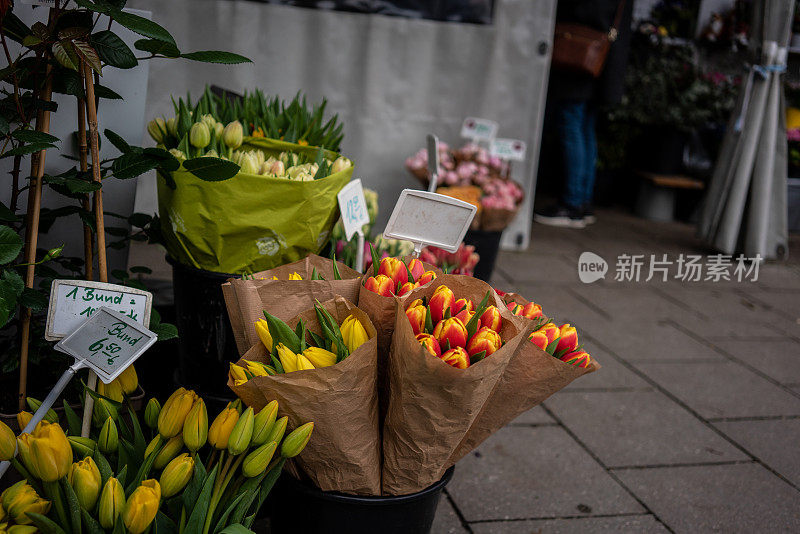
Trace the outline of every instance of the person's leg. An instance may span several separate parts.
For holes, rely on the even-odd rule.
[[[585,108],[583,129],[585,153],[582,208],[583,208],[586,222],[590,224],[595,222],[595,217],[593,211],[593,200],[596,175],[596,167],[598,155],[596,132],[596,110],[592,104],[588,103]]]

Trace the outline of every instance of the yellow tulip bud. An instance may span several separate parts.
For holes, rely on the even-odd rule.
[[[141,534],[148,528],[155,518],[160,504],[161,492],[159,483],[153,479],[143,481],[141,485],[134,490],[127,502],[122,516],[124,523],[130,534]]]
[[[310,439],[314,426],[314,422],[309,422],[299,427],[290,433],[283,441],[281,445],[281,456],[285,458],[291,458],[300,454]]]
[[[255,329],[258,336],[261,341],[267,349],[267,350],[271,352],[273,348],[273,340],[269,330],[267,321],[264,319],[259,319],[255,324]]]
[[[256,414],[254,420],[254,428],[251,440],[251,445],[257,447],[265,443],[276,420],[278,409],[278,402],[274,400],[269,403]]]
[[[243,453],[249,446],[253,432],[254,422],[254,411],[252,407],[248,407],[239,418],[231,431],[227,448],[229,453],[234,456]]]
[[[242,473],[245,477],[250,478],[256,477],[263,473],[269,464],[277,448],[277,442],[271,441],[260,446],[256,449],[248,454],[245,458],[242,465]]]
[[[32,459],[30,446],[33,439],[32,435],[28,433],[24,433],[17,436],[18,456],[27,470],[36,478],[40,478],[36,470],[36,466]]]
[[[92,456],[97,447],[96,443],[93,439],[86,437],[86,438],[78,436],[68,436],[67,438],[75,454],[79,456]]]
[[[107,530],[113,528],[116,522],[117,518],[122,512],[126,505],[126,501],[124,489],[120,482],[115,478],[111,476],[106,482],[103,488],[98,504],[98,520],[101,526]]]
[[[152,397],[148,402],[145,409],[144,417],[144,421],[146,425],[151,429],[157,428],[158,424],[158,420],[159,414],[161,410],[161,406],[158,400]]]
[[[301,354],[306,358],[317,368],[325,367],[334,365],[336,362],[337,356],[333,353],[325,349],[318,347],[309,347]]]
[[[270,432],[265,441],[266,442],[274,441],[278,444],[282,440],[286,430],[288,423],[288,418],[289,417],[285,416],[277,419],[270,430]]]
[[[33,417],[33,413],[26,411],[20,411],[16,416],[18,426],[21,433]]]
[[[101,452],[108,454],[116,452],[118,445],[118,429],[113,419],[109,417],[103,425],[99,434],[97,444]]]
[[[26,402],[28,406],[34,414],[38,410],[42,403],[40,400],[31,397],[27,397]],[[55,411],[51,408],[50,408],[43,419],[51,423],[58,423],[59,419]]]
[[[6,518],[6,512],[3,506],[1,500],[0,502],[0,524],[4,523],[4,521]]]
[[[136,391],[138,387],[138,376],[134,367],[134,365],[129,365],[117,378],[115,381],[118,381],[124,394],[130,395]]]
[[[265,365],[261,363],[248,360],[243,360],[246,366],[246,370],[253,376],[269,376]]]
[[[233,401],[231,401],[225,406],[228,408],[232,408],[236,410],[238,414],[241,414],[243,410],[243,405],[241,399],[238,398]]]
[[[352,166],[352,162],[348,159],[340,155],[333,163],[330,170],[331,174],[343,171],[347,169]]]
[[[194,468],[194,459],[186,453],[182,453],[171,461],[164,469],[161,475],[160,480],[163,497],[168,498],[181,492],[192,477]]]
[[[180,162],[182,162],[186,160],[187,159],[185,154],[181,151],[175,148],[171,148],[168,152]]]
[[[278,357],[283,368],[285,373],[293,372],[298,369],[297,364],[297,355],[281,343],[277,345]]]
[[[165,438],[171,438],[181,433],[186,418],[193,405],[198,398],[194,391],[188,390],[181,387],[171,395],[164,405],[159,414],[158,421],[158,432]]]
[[[233,149],[236,149],[240,147],[243,141],[243,129],[242,124],[238,121],[233,121],[224,127],[222,135],[222,139],[225,145]]]
[[[93,422],[96,426],[101,426],[110,417],[116,421],[119,417],[118,408],[105,398],[100,398],[95,400],[93,412],[92,416]]]
[[[16,437],[13,431],[4,422],[0,421],[0,460],[5,461],[9,460],[15,456],[17,446]]]
[[[245,382],[248,380],[244,367],[238,365],[230,362],[229,367],[229,374],[231,378],[235,381],[241,381]]]
[[[163,469],[172,459],[176,457],[184,445],[182,436],[180,434],[169,439],[165,445],[157,455],[153,463],[153,467],[156,469]]]
[[[220,122],[215,122],[214,126],[214,130],[216,139],[220,140],[222,137],[224,129],[224,125]]]
[[[246,153],[241,157],[240,168],[240,172],[244,173],[253,174],[258,174],[259,167],[256,162],[254,157],[248,153]]]
[[[351,315],[344,320],[340,329],[343,339],[350,353],[354,352],[360,345],[366,342],[369,338],[365,329],[359,320],[355,316]]]
[[[191,409],[184,423],[183,432],[183,439],[184,443],[189,450],[194,452],[199,449],[206,443],[208,434],[208,416],[206,406],[202,398],[198,398],[198,400]]]
[[[159,117],[150,121],[147,126],[147,130],[150,135],[157,144],[163,144],[164,140],[164,136],[167,131],[166,123],[163,118]]]
[[[68,480],[73,489],[82,508],[91,513],[99,497],[101,488],[101,476],[98,468],[93,459],[87,456],[83,460],[73,463],[68,474]]]
[[[98,381],[96,391],[100,395],[117,402],[123,402],[123,389],[117,378],[108,384],[104,384],[102,381]]]
[[[315,369],[315,366],[301,353],[297,355],[298,370],[306,370]]]
[[[303,280],[302,276],[298,273],[296,272],[294,272],[290,274],[288,279],[291,281],[292,280]]]
[[[158,447],[163,443],[163,439],[160,435],[156,435],[149,443],[146,448],[145,452],[144,457],[147,458],[158,449]]]
[[[178,126],[176,117],[171,117],[165,121],[166,129],[168,133],[174,137],[177,137],[177,126]]]
[[[10,526],[7,530],[7,534],[35,534],[39,531],[37,526],[31,525],[24,525],[19,524]]]
[[[30,454],[31,460],[36,467],[36,472],[39,478],[46,482],[54,482],[66,476],[72,463],[72,450],[65,434],[59,425],[41,421],[32,434],[33,438],[30,443]]]
[[[224,449],[228,447],[229,438],[234,426],[239,418],[239,412],[234,408],[225,408],[215,419],[212,423],[208,433],[208,441],[211,446],[217,449]]]
[[[192,125],[189,134],[189,141],[191,145],[197,148],[205,148],[210,142],[210,132],[206,123],[202,122],[199,122]]]

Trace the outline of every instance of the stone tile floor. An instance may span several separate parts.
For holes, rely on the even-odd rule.
[[[676,262],[681,254],[714,254],[694,239],[692,226],[676,223],[655,223],[617,212],[599,212],[598,223],[584,230],[554,229],[534,224],[530,249],[522,253],[501,253],[492,284],[501,289],[514,290],[543,305],[546,314],[577,325],[588,350],[604,366],[596,373],[583,377],[495,434],[458,465],[440,505],[433,532],[437,534],[499,534],[629,532],[800,532],[800,260],[762,264],[757,281],[676,281],[677,263],[670,266],[667,282],[658,275],[647,283],[650,254]],[[594,252],[609,262],[606,279],[584,285],[577,276],[578,256],[584,251]],[[645,254],[641,282],[614,281],[619,254]],[[800,236],[794,235],[789,246],[791,251],[800,251]]]

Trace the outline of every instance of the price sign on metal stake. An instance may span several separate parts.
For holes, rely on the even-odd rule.
[[[440,170],[439,151],[439,140],[437,136],[432,134],[428,134],[427,139],[428,164],[429,184],[428,191],[435,192],[437,187]]]
[[[338,194],[337,197],[339,205],[346,238],[349,241],[355,233],[358,235],[356,263],[357,270],[363,270],[364,236],[362,227],[370,222],[366,201],[364,196],[362,184],[360,179],[350,181]]]
[[[490,154],[508,161],[524,161],[526,152],[526,144],[521,140],[505,138],[497,138],[492,141],[490,147]]]
[[[467,138],[475,142],[483,141],[490,143],[496,136],[498,129],[498,123],[490,120],[473,117],[467,117],[462,124],[461,133],[461,137]]]

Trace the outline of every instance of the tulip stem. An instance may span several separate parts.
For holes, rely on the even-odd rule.
[[[46,493],[53,503],[60,522],[65,531],[69,532],[71,523],[69,521],[65,510],[60,487],[57,481],[55,482],[47,482],[43,481],[43,486]]]
[[[181,515],[179,525],[179,534],[182,534],[184,530],[186,521],[186,508],[185,506],[181,506]]]
[[[211,525],[215,511],[231,479],[246,455],[243,453],[234,458],[231,454],[227,459],[217,478],[213,492],[203,531],[203,534],[207,534]]]

